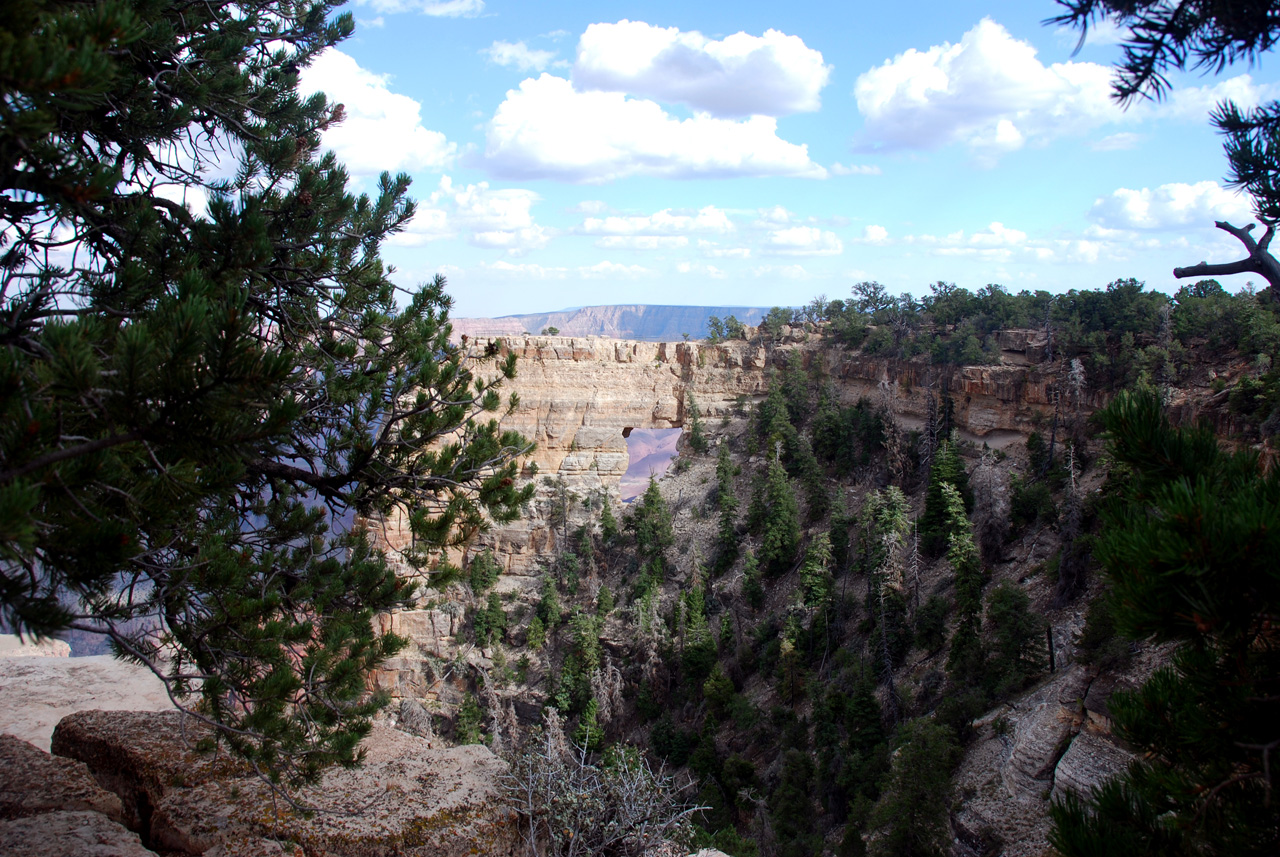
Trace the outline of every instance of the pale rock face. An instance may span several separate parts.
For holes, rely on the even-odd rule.
[[[1053,418],[1053,389],[1061,383],[1056,372],[1039,366],[1046,343],[1043,331],[1007,331],[1001,334],[1002,364],[955,368],[830,350],[820,336],[795,327],[777,344],[738,340],[721,343],[632,341],[592,337],[512,336],[503,345],[518,357],[516,379],[503,383],[502,395],[518,394],[519,407],[501,419],[502,428],[516,430],[537,445],[525,464],[536,464],[538,490],[528,515],[480,535],[455,562],[462,564],[479,550],[492,549],[504,572],[495,588],[500,594],[529,602],[536,598],[540,562],[558,548],[564,533],[550,525],[555,492],[548,480],[559,477],[579,499],[607,492],[618,518],[621,480],[629,464],[624,429],[665,429],[685,427],[690,392],[709,425],[734,411],[742,399],[750,405],[767,394],[775,366],[796,360],[828,377],[841,399],[848,404],[863,398],[889,406],[900,424],[912,429],[924,425],[930,389],[938,401],[945,386],[953,397],[955,422],[960,437],[999,448],[1024,437]],[[463,649],[457,635],[465,613],[442,616],[438,605],[381,619],[383,627],[409,637],[422,657],[451,660]],[[415,653],[407,652],[376,675],[375,684],[402,698],[420,698],[432,711],[441,691],[425,665],[415,671]],[[375,540],[392,558],[411,541],[403,519],[370,521]],[[571,510],[568,533],[588,519],[581,506]],[[455,611],[464,611],[465,594],[445,592]],[[1086,414],[1101,402],[1091,400],[1080,403]]]
[[[101,814],[84,811],[58,811],[38,816],[0,822],[0,853],[10,857],[157,857],[153,852],[143,847],[139,836]]]
[[[0,735],[0,818],[9,819],[40,815],[56,811],[79,812],[96,812],[118,823],[124,819],[123,807],[118,796],[102,788],[92,777],[87,767],[81,762],[54,756],[10,735]]]
[[[48,749],[55,726],[65,716],[87,709],[162,711],[173,707],[162,682],[146,669],[105,655],[79,658],[59,657],[40,657],[0,658],[0,731],[12,734],[41,748]]]
[[[1088,797],[1092,790],[1109,779],[1124,772],[1135,758],[1134,754],[1120,747],[1110,738],[1097,729],[1086,728],[1077,735],[1059,761],[1054,775],[1053,799],[1060,802],[1068,791],[1081,798]]]
[[[61,640],[48,639],[37,642],[29,640],[24,640],[14,635],[0,635],[0,658],[33,657],[70,657],[71,648],[69,644]]]
[[[500,783],[507,765],[482,745],[434,750],[428,741],[399,731],[377,726],[361,745],[366,757],[359,770],[328,769],[317,786],[299,789],[294,796],[301,804],[318,810],[309,818],[272,797],[266,784],[226,756],[199,755],[191,748],[208,730],[175,712],[155,713],[81,712],[60,723],[54,740],[55,752],[84,762],[96,778],[119,794],[131,826],[143,830],[149,844],[162,851],[191,855],[271,854],[270,840],[300,844],[307,852],[343,857],[399,854],[408,857],[458,857],[475,853],[504,857],[516,854],[518,834],[514,812],[507,806]]]

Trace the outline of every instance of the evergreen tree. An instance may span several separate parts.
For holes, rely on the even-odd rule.
[[[951,486],[960,493],[966,513],[972,505],[972,496],[969,490],[967,475],[953,440],[948,438],[941,443],[934,454],[925,499],[925,507],[919,523],[922,546],[929,555],[937,556],[947,549],[952,531],[951,527],[958,526],[958,522],[948,517],[946,500],[943,492],[944,486]],[[964,529],[968,530],[968,522],[964,521]]]
[[[1121,394],[1100,415],[1110,437],[1117,497],[1102,509],[1103,528],[1095,550],[1110,588],[1110,609],[1116,628],[1132,638],[1177,643],[1172,665],[1157,670],[1137,692],[1112,694],[1110,705],[1115,733],[1139,751],[1139,761],[1083,801],[1071,797],[1053,809],[1052,843],[1063,855],[1260,855],[1280,852],[1280,818],[1273,793],[1274,749],[1280,741],[1280,655],[1274,618],[1280,613],[1280,470],[1263,467],[1255,450],[1223,452],[1210,428],[1172,429],[1156,393]]]
[[[764,490],[764,506],[766,511],[761,542],[760,561],[771,574],[781,573],[794,561],[800,538],[799,511],[795,496],[785,470],[777,459],[769,463]]]
[[[633,530],[641,560],[660,575],[665,573],[665,551],[674,545],[675,539],[671,514],[662,496],[656,480],[651,477],[645,492],[628,522],[629,528]]]
[[[995,697],[999,698],[1021,689],[1045,669],[1045,642],[1044,621],[1030,610],[1030,601],[1026,593],[1012,583],[1006,581],[994,588],[988,597],[985,617],[986,635],[991,644],[986,668],[988,676],[987,684]]]
[[[765,598],[758,561],[754,553],[748,548],[744,562],[744,575],[742,591],[744,597],[752,608],[758,609],[763,606]]]
[[[724,571],[731,567],[738,556],[739,548],[737,529],[737,513],[739,502],[734,492],[733,481],[738,469],[732,464],[728,444],[722,442],[718,449],[716,470],[717,480],[717,503],[719,510],[717,537],[717,550],[716,567],[718,571]]]
[[[942,489],[945,512],[944,525],[950,536],[947,558],[953,570],[956,595],[956,626],[952,635],[947,664],[948,675],[955,689],[974,692],[976,701],[969,703],[980,706],[985,696],[984,680],[986,675],[985,653],[981,637],[981,619],[983,574],[978,551],[965,516],[963,502],[958,491],[951,484],[945,484]]]
[[[150,666],[230,747],[278,780],[313,781],[326,763],[351,762],[379,701],[366,695],[366,673],[403,643],[373,632],[374,614],[411,603],[416,593],[351,521],[403,516],[416,546],[402,558],[427,573],[446,547],[494,521],[512,520],[530,493],[515,487],[513,457],[527,445],[484,414],[502,406],[495,384],[516,371],[497,343],[476,353],[450,343],[444,279],[398,297],[378,248],[413,216],[406,175],[382,175],[373,198],[347,193],[345,172],[332,154],[320,154],[320,133],[343,119],[343,107],[297,92],[298,71],[353,31],[351,15],[329,15],[337,3],[220,3],[14,0],[0,17],[0,516],[0,616],[11,630],[43,637],[69,628],[105,634],[118,654]],[[234,177],[213,179],[217,158],[236,160]],[[478,376],[473,358],[496,364]]]
[[[898,734],[899,748],[893,759],[891,771],[883,793],[870,818],[872,828],[883,832],[873,840],[870,853],[879,857],[918,857],[947,854],[948,834],[947,813],[951,769],[957,750],[954,738],[945,726],[929,719],[921,718],[905,724]]]
[[[827,606],[831,600],[833,588],[833,578],[831,568],[832,554],[830,536],[824,532],[815,537],[807,550],[805,560],[801,570],[801,580],[804,591],[805,604],[809,606]]]
[[[606,493],[603,499],[600,519],[601,531],[601,536],[606,547],[612,544],[621,533],[621,529],[613,512],[611,497]]]
[[[706,453],[709,449],[709,443],[705,434],[700,412],[693,394],[690,391],[687,395],[687,403],[686,407],[689,424],[689,436],[688,440],[690,448],[697,454],[701,455]]]

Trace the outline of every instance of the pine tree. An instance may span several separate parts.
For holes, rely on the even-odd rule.
[[[691,390],[687,395],[686,409],[689,423],[689,445],[693,452],[700,455],[705,454],[709,449],[709,443],[705,434],[700,411]]]
[[[832,553],[829,533],[819,533],[810,544],[800,573],[803,587],[805,604],[809,606],[828,606],[833,592],[833,578],[831,568]]]
[[[497,344],[475,351],[451,344],[444,279],[398,296],[378,248],[414,215],[406,176],[382,175],[373,198],[349,194],[344,170],[331,154],[320,155],[320,133],[342,119],[343,107],[297,93],[298,70],[353,31],[351,15],[329,15],[336,3],[297,4],[268,0],[207,4],[14,0],[0,17],[0,484],[0,617],[14,630],[42,637],[70,628],[106,634],[118,654],[151,666],[177,696],[192,693],[191,713],[219,728],[220,739],[276,779],[312,782],[326,763],[351,761],[379,703],[366,695],[365,675],[403,642],[373,633],[373,615],[412,602],[416,593],[351,521],[403,515],[416,546],[402,558],[427,574],[446,547],[489,524],[512,519],[530,494],[515,486],[513,458],[527,444],[485,415],[502,406],[496,384],[516,370]],[[239,162],[233,178],[213,180],[214,160],[229,153]]]
[[[1095,550],[1110,588],[1109,603],[1117,629],[1131,638],[1177,643],[1172,665],[1157,670],[1137,692],[1112,694],[1110,705],[1115,733],[1138,751],[1140,761],[1082,801],[1071,797],[1053,809],[1052,843],[1063,855],[1127,855],[1274,854],[1280,851],[1280,820],[1273,793],[1274,749],[1280,741],[1280,647],[1274,618],[1280,613],[1280,471],[1263,468],[1256,451],[1223,452],[1210,428],[1172,429],[1155,392],[1120,394],[1100,415],[1109,435],[1117,497],[1102,510],[1103,528]]]
[[[785,470],[775,458],[769,463],[764,490],[764,505],[766,512],[764,520],[759,560],[772,575],[781,573],[794,561],[800,538],[799,511],[795,496]]]
[[[903,725],[898,736],[900,746],[893,758],[892,768],[881,797],[870,817],[871,828],[883,830],[882,834],[873,840],[870,853],[879,857],[911,857],[946,854],[948,840],[947,809],[950,790],[950,772],[957,750],[954,737],[945,726],[929,719],[921,718]]]
[[[635,535],[639,555],[643,562],[660,574],[665,574],[665,551],[674,545],[675,539],[671,514],[662,496],[656,480],[651,477],[645,492],[628,522]]]
[[[722,572],[730,568],[737,559],[739,548],[737,529],[737,513],[739,502],[734,492],[733,481],[737,471],[731,460],[728,443],[720,443],[717,457],[717,503],[719,510],[717,537],[716,570]]]
[[[924,510],[919,523],[922,545],[928,554],[937,556],[947,549],[951,533],[948,527],[947,505],[943,493],[944,486],[950,485],[958,491],[963,500],[966,511],[972,506],[972,496],[969,490],[967,475],[953,440],[947,438],[939,446],[934,455],[926,493]],[[963,528],[968,529],[967,520]]]

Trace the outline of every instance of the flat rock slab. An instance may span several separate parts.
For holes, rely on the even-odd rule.
[[[49,656],[27,656],[23,657],[0,657],[0,733],[9,733],[42,749],[49,749],[51,736],[57,723],[68,715],[87,709],[160,711],[173,708],[162,683],[154,675],[138,666],[106,656],[76,658]]]
[[[123,807],[118,796],[104,789],[95,781],[84,763],[51,755],[11,735],[0,735],[0,818],[14,819],[58,811],[98,812],[117,822],[124,821]]]
[[[98,812],[74,811],[59,811],[26,818],[0,821],[0,853],[8,857],[156,857],[155,853],[143,847],[139,836]]]
[[[70,657],[71,647],[65,640],[48,639],[37,642],[30,639],[24,639],[14,635],[0,634],[0,658],[29,657]]]
[[[361,745],[366,757],[358,770],[329,769],[317,786],[298,790],[293,799],[315,812],[300,812],[229,758],[197,754],[192,747],[205,730],[175,712],[81,712],[60,723],[54,738],[54,752],[84,761],[97,779],[121,796],[129,823],[147,831],[149,845],[160,850],[189,854],[251,855],[260,853],[273,841],[298,845],[307,853],[338,857],[457,857],[474,854],[499,856],[518,854],[517,818],[503,798],[502,780],[507,766],[482,745],[433,750],[427,741],[396,730],[376,727]]]

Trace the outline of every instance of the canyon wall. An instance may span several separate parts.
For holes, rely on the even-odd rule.
[[[834,347],[818,332],[786,327],[780,341],[653,342],[596,337],[522,336],[504,339],[504,348],[518,356],[517,377],[504,385],[504,393],[518,393],[519,406],[503,419],[503,427],[517,430],[537,445],[526,461],[525,473],[539,481],[539,494],[527,516],[483,535],[473,549],[492,548],[511,578],[503,585],[523,589],[520,578],[535,573],[537,560],[552,550],[556,533],[548,524],[552,491],[549,479],[562,478],[569,491],[581,498],[606,495],[615,503],[628,462],[625,433],[632,428],[680,428],[686,424],[688,395],[692,393],[705,420],[715,420],[766,396],[774,369],[795,360],[830,382],[847,404],[866,397],[884,404],[904,428],[918,428],[925,422],[930,394],[938,401],[945,390],[953,398],[956,429],[963,439],[998,447],[1022,438],[1035,428],[1048,428],[1067,366],[1065,361],[1046,361],[1043,332],[1016,330],[999,334],[1000,364],[962,367],[931,365],[924,356],[908,360],[865,355]],[[380,522],[383,545],[396,550],[409,542],[402,520]],[[1100,403],[1086,392],[1079,406],[1088,412]]]

